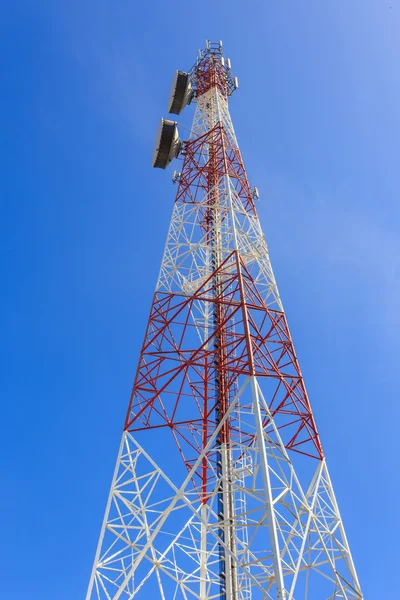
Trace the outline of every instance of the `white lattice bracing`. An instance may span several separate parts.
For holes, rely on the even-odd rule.
[[[210,247],[205,234],[201,227],[202,217],[208,205],[208,197],[205,195],[191,204],[180,202],[175,203],[157,287],[158,291],[180,292],[191,295],[211,273]],[[222,262],[234,248],[239,251],[247,267],[252,274],[259,290],[268,306],[275,306],[282,310],[282,305],[269,258],[268,248],[256,213],[250,213],[245,207],[235,188],[233,180],[227,175],[218,183],[219,217],[221,225],[219,250]],[[214,87],[199,99],[197,103],[191,136],[195,138],[207,132],[218,122],[222,123],[230,139],[238,148],[226,98]],[[207,148],[203,148],[202,160],[205,164],[208,159]],[[216,193],[213,188],[207,194]]]
[[[225,418],[246,420],[247,430],[254,429],[254,442],[250,445],[237,439],[231,448],[233,492],[235,504],[233,523],[237,552],[232,557],[237,573],[237,599],[277,599],[274,560],[280,563],[283,585],[282,598],[293,599],[336,598],[355,599],[362,598],[325,461],[319,461],[308,489],[304,490],[276,429],[264,433],[261,441],[257,436],[257,419],[263,421],[269,411],[257,379],[247,379]],[[207,504],[202,504],[191,482],[191,472],[180,482],[175,481],[173,464],[170,469],[160,467],[130,433],[124,433],[87,599],[148,598],[206,599],[219,598],[218,549],[219,540],[216,531],[219,524],[216,506],[217,493],[220,483],[214,471],[214,490]],[[208,456],[217,435],[217,430],[198,459],[199,463]],[[273,525],[276,532],[277,549],[271,544],[270,533]],[[265,449],[266,465],[261,459]],[[205,568],[202,582],[202,563]],[[266,501],[269,495],[271,502],[269,506]]]

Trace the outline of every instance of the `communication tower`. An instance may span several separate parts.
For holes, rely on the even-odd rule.
[[[228,99],[239,86],[220,43],[207,43],[189,72],[177,71],[172,86],[168,112],[178,115],[192,100],[196,106],[189,139],[181,141],[177,122],[165,118],[160,122],[152,165],[164,169],[175,157],[182,165],[172,176],[177,189],[169,231],[134,382],[86,599],[91,600],[145,599],[178,600],[303,600],[362,599],[362,595],[317,429],[277,287],[255,205],[260,194],[249,184],[228,109]]]

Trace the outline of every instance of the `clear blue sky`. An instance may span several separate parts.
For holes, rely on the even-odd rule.
[[[208,0],[182,3],[90,0],[12,1],[3,6],[0,23],[1,99],[1,305],[1,390],[2,394],[1,467],[2,544],[0,549],[1,597],[13,600],[76,600],[84,598],[138,355],[158,270],[175,192],[170,173],[150,169],[153,140],[160,116],[165,116],[169,88],[174,69],[189,69],[205,39],[222,40],[241,87],[231,100],[231,111],[251,183],[260,190],[259,210],[279,286],[308,388],[366,600],[398,596],[399,530],[397,513],[399,489],[400,164],[400,0]],[[189,125],[193,109],[186,109],[182,122]]]

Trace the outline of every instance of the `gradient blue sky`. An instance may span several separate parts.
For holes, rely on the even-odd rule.
[[[279,286],[328,459],[335,488],[366,599],[394,598],[398,592],[399,536],[398,516],[399,464],[400,205],[399,200],[400,0],[225,0],[182,3],[90,0],[24,2],[16,0],[4,4],[0,21],[2,212],[0,224],[2,295],[1,389],[2,393],[1,470],[2,543],[0,549],[1,597],[17,600],[68,600],[84,598],[138,354],[158,270],[174,197],[171,175],[149,167],[158,118],[165,115],[171,77],[176,68],[189,69],[205,39],[222,40],[241,87],[231,100],[231,111],[251,183],[260,190],[259,210]],[[184,113],[182,123],[189,126],[193,108]]]

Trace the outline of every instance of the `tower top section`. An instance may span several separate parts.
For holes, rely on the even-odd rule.
[[[189,74],[195,98],[200,96],[216,85],[224,96],[230,96],[238,87],[238,79],[232,75],[230,59],[225,57],[223,50],[222,40],[216,43],[206,40],[206,46],[204,50],[199,50],[199,54],[197,59]]]
[[[225,57],[223,50],[222,41],[216,42],[206,41],[205,49],[199,50],[197,60],[189,72],[177,70],[175,74],[172,83],[168,106],[168,112],[179,115],[182,111],[192,100],[201,96],[216,85],[224,97],[230,96],[234,90],[238,88],[238,79],[232,75],[230,59]]]
[[[211,90],[217,90],[225,100],[238,88],[238,79],[232,75],[230,59],[224,56],[222,41],[214,42],[207,40],[203,50],[199,50],[197,60],[189,72],[177,70],[173,78],[168,104],[168,112],[173,114],[180,115],[184,108],[194,100],[198,99]],[[157,133],[153,155],[152,167],[165,169],[172,160],[178,156],[183,146],[180,140],[176,122],[165,119],[162,119]]]

